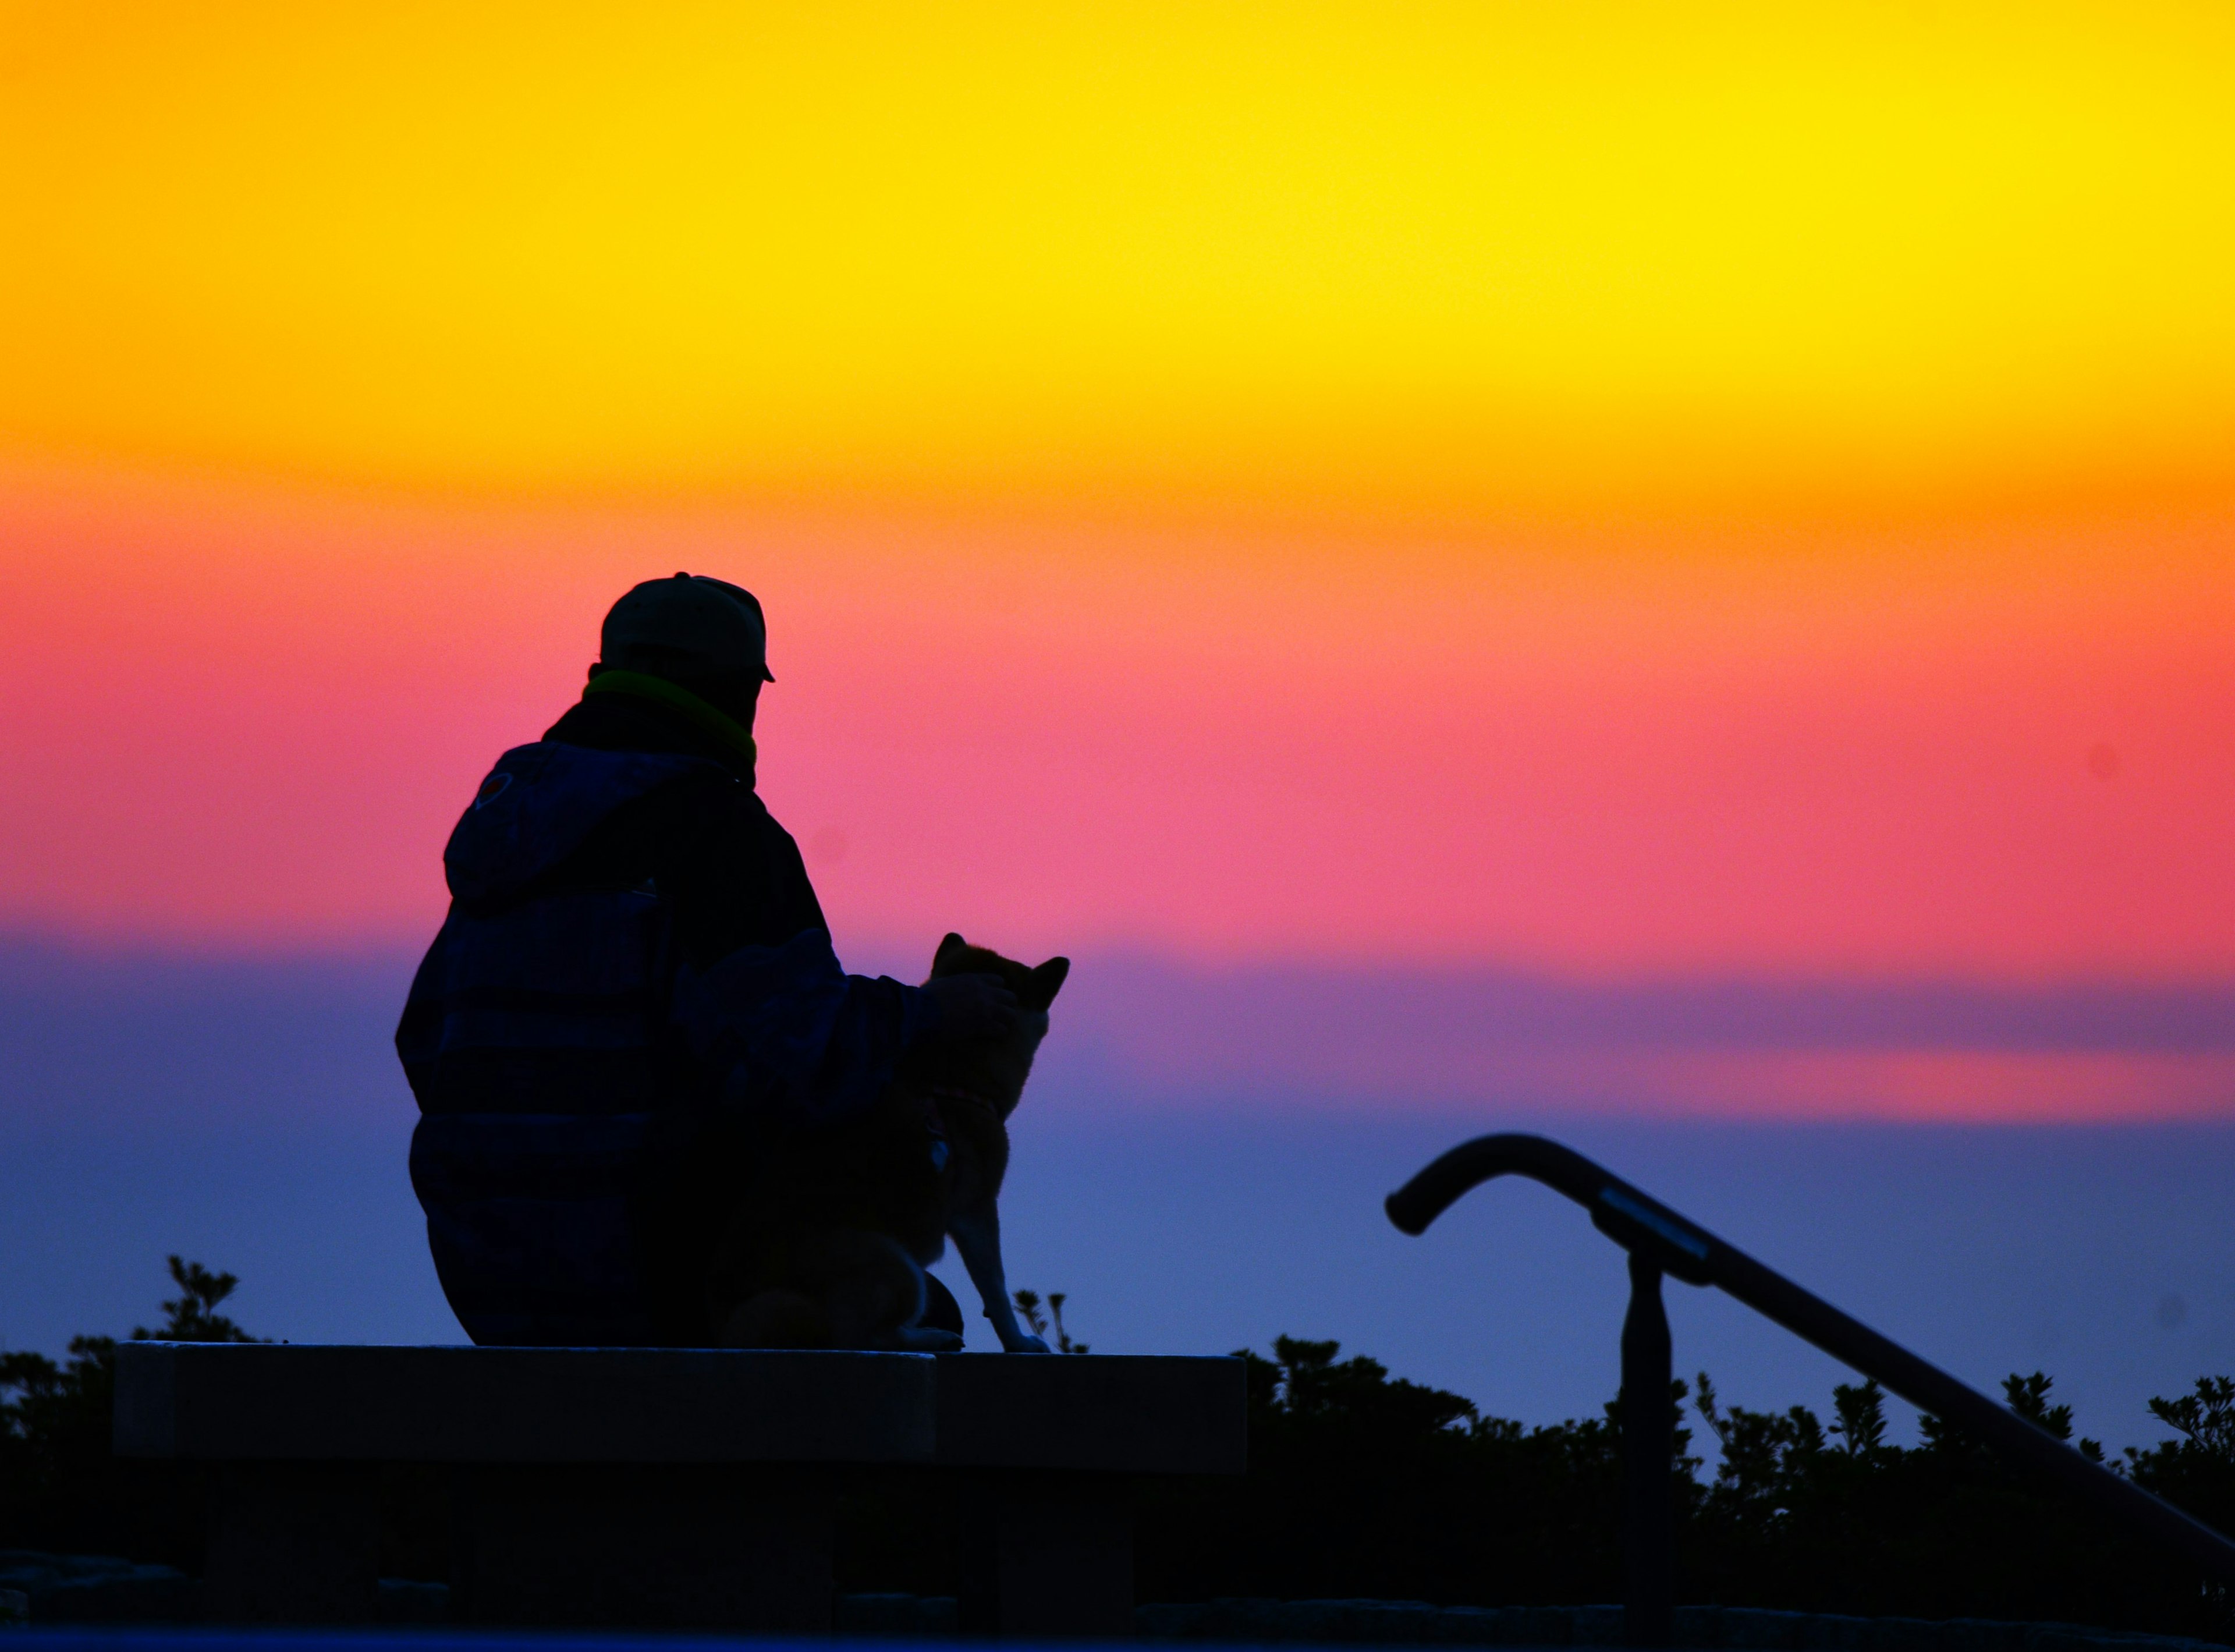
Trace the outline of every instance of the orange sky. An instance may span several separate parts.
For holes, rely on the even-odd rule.
[[[842,938],[894,944],[960,923],[1024,949],[1135,945],[1203,958],[1493,960],[1563,971],[2199,979],[2235,971],[2235,23],[2207,5],[1138,7],[458,8],[0,5],[0,923],[82,935],[264,947],[416,936],[440,912],[439,842],[495,751],[540,731],[575,690],[604,605],[633,580],[689,567],[748,583],[769,602],[777,682],[764,710],[764,791],[806,848]]]
[[[16,255],[1,262],[0,429],[31,444],[415,487],[548,495],[927,497],[982,508],[1029,495],[1153,516],[1183,506],[1474,520],[1517,508],[1773,511],[2225,496],[2235,482],[2235,17],[2199,4],[1556,3],[700,6],[12,3],[0,130],[0,208]]]

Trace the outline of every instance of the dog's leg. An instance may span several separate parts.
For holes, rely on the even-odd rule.
[[[1001,1253],[998,1209],[990,1199],[982,1207],[954,1215],[948,1229],[973,1283],[982,1298],[986,1317],[992,1324],[1006,1352],[1048,1354],[1047,1344],[1019,1326],[1006,1286]]]
[[[908,1264],[911,1276],[913,1307],[895,1334],[897,1349],[904,1352],[924,1353],[960,1352],[963,1346],[963,1338],[955,1331],[919,1324],[925,1308],[925,1275],[921,1265],[895,1247],[895,1250]]]
[[[913,1326],[903,1328],[897,1334],[897,1349],[901,1352],[941,1354],[960,1352],[964,1345],[963,1338],[958,1334],[944,1328]]]
[[[826,1260],[829,1270],[823,1282],[830,1316],[834,1347],[947,1353],[960,1347],[962,1339],[954,1332],[920,1326],[926,1301],[925,1275],[920,1264],[888,1233],[855,1230],[832,1236]]]

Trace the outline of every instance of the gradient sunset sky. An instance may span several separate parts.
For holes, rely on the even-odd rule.
[[[2224,993],[2235,956],[2235,13],[2210,5],[1150,5],[1113,7],[0,5],[0,928],[80,946],[287,954],[416,942],[440,920],[440,843],[495,753],[541,731],[577,692],[604,606],[633,580],[690,567],[751,586],[772,620],[762,790],[803,844],[847,956],[912,957],[951,926],[1019,953],[1148,957],[1200,973],[1330,969],[1399,980],[1490,970],[1604,993],[1686,981]],[[2137,1051],[1748,1043],[1742,1029],[1678,1051],[1576,1038],[1567,1088],[1705,1112],[1956,1118],[2235,1118],[2235,1031]],[[1144,1063],[1373,1065],[1374,1045],[1322,1050],[1268,1008],[1236,1032],[1144,1032]],[[1426,1060],[1495,1070],[1462,1036]],[[1421,1047],[1393,1013],[1385,1053]]]

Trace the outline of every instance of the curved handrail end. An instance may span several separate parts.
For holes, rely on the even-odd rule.
[[[1444,1209],[1448,1208],[1448,1201],[1432,1204],[1419,1196],[1412,1183],[1408,1183],[1406,1186],[1388,1195],[1384,1203],[1385,1211],[1393,1225],[1408,1236],[1418,1236],[1425,1232]]]

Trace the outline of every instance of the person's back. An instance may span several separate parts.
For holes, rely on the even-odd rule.
[[[966,1037],[997,1026],[1013,1006],[983,980],[936,992],[843,974],[796,847],[756,796],[751,724],[765,670],[765,629],[754,598],[719,581],[681,574],[635,587],[612,611],[584,698],[537,742],[504,753],[460,821],[443,855],[453,905],[414,982],[396,1040],[423,1116],[412,1138],[411,1172],[446,1296],[476,1343],[604,1345],[703,1341],[701,1272],[721,1216],[726,1170],[766,1132],[822,1129],[855,1117],[876,1099],[905,1050],[941,1028]]]

